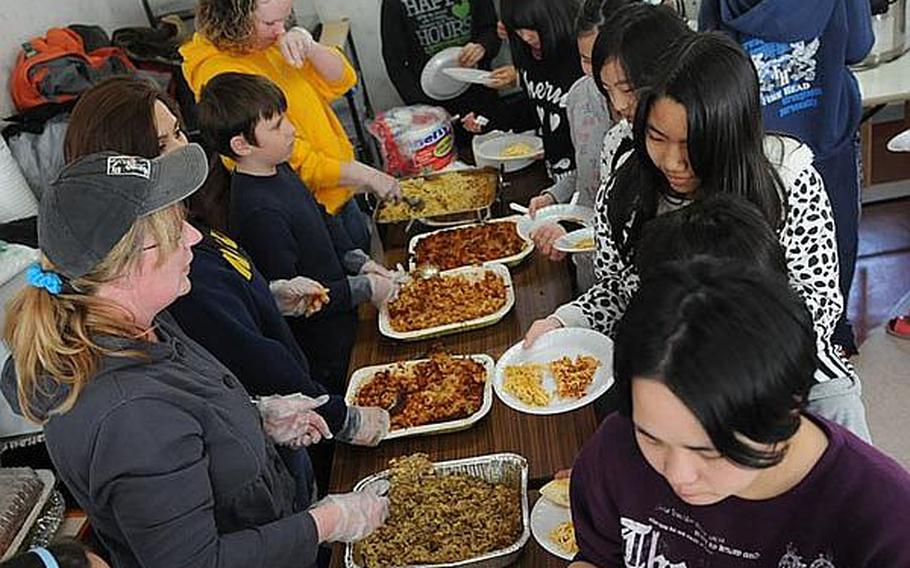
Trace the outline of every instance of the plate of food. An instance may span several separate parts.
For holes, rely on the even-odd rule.
[[[533,242],[517,235],[517,215],[487,222],[442,229],[416,236],[411,239],[408,247],[411,270],[424,266],[431,266],[441,271],[459,267],[497,262],[509,266],[515,266],[530,255],[534,248]]]
[[[388,202],[381,202],[375,212],[377,223],[390,223],[467,213],[479,213],[489,209],[495,199],[499,181],[498,172],[494,169],[471,168],[403,178],[399,182],[404,199],[396,203]]]
[[[497,323],[511,310],[515,301],[510,273],[506,266],[494,263],[483,266],[464,267],[440,272],[428,277],[421,276],[418,271],[408,276],[400,285],[396,295],[384,304],[379,314],[379,329],[381,334],[389,338],[408,341],[440,336],[485,327]]]
[[[389,498],[389,517],[374,533],[354,545],[348,544],[345,551],[346,568],[384,568],[396,566],[419,566],[423,568],[505,566],[515,562],[530,537],[527,491],[528,471],[527,459],[515,454],[503,453],[443,462],[432,463],[425,454],[417,454],[392,460],[389,469],[366,478],[354,486],[354,491],[387,485]]]
[[[569,505],[569,478],[554,479],[539,490],[540,495],[531,512],[530,519],[531,534],[540,546],[552,554],[562,559],[571,561],[578,551]]]
[[[474,155],[478,166],[490,166],[498,169],[502,167],[507,172],[517,171],[531,164],[544,156],[543,139],[533,134],[517,134],[494,131],[484,135],[476,136],[472,144]]]
[[[528,349],[524,349],[521,342],[509,348],[497,362],[493,382],[494,391],[503,403],[516,410],[531,414],[545,415],[563,413],[583,407],[601,396],[613,384],[612,367],[612,341],[604,335],[592,330],[577,328],[561,328],[544,334]]]
[[[492,73],[489,71],[480,69],[463,67],[447,67],[442,69],[442,73],[450,78],[460,82],[485,85],[490,80]]]
[[[517,230],[520,236],[527,238],[537,228],[546,223],[560,223],[569,233],[579,229],[593,227],[595,211],[591,208],[572,204],[554,204],[538,210],[533,218],[526,215],[518,220]]]
[[[485,354],[461,356],[453,356],[443,352],[437,352],[424,359],[360,368],[351,375],[345,399],[349,405],[382,407],[390,411],[391,426],[385,440],[417,435],[432,434],[456,431],[468,428],[488,414],[492,406],[492,376],[495,364],[491,357]]]
[[[554,243],[554,249],[568,253],[575,253],[592,252],[596,249],[593,226],[576,230],[568,233],[558,238]]]

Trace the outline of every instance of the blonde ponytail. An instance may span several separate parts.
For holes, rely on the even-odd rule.
[[[142,358],[144,354],[135,350],[112,350],[97,343],[95,338],[104,335],[138,339],[149,331],[136,324],[126,310],[115,303],[95,295],[100,285],[116,279],[137,262],[147,235],[152,236],[160,249],[159,264],[177,249],[182,231],[183,211],[181,206],[172,206],[138,220],[101,263],[87,276],[67,281],[59,295],[42,288],[28,286],[7,303],[3,338],[11,350],[18,383],[18,401],[23,414],[33,422],[44,423],[48,417],[36,414],[33,402],[38,396],[48,396],[47,387],[64,387],[69,391],[63,402],[50,411],[54,414],[64,413],[72,408],[82,390],[94,375],[99,358],[104,355]],[[42,257],[41,264],[45,270],[54,271],[53,263]]]

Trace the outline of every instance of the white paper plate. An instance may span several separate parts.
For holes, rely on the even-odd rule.
[[[496,312],[471,320],[443,325],[419,330],[404,332],[394,330],[391,326],[387,303],[383,305],[378,317],[379,330],[382,335],[396,340],[413,341],[442,336],[481,328],[495,324],[508,314],[515,302],[515,296],[511,277],[508,267],[501,264],[493,263],[482,266],[474,266],[457,268],[440,272],[440,275],[455,274],[471,275],[481,278],[485,272],[492,271],[503,279],[506,291],[506,300],[504,305]]]
[[[519,235],[523,238],[528,238],[530,234],[538,227],[544,224],[562,221],[568,221],[578,223],[586,227],[593,227],[595,211],[591,208],[577,205],[567,204],[556,204],[542,208],[538,211],[533,219],[526,215],[520,219],[517,226]]]
[[[458,67],[442,68],[442,73],[455,80],[460,82],[485,85],[489,80],[492,74],[490,71],[472,68]]]
[[[483,365],[486,370],[486,380],[483,398],[481,405],[477,412],[465,418],[395,430],[391,430],[382,440],[386,440],[419,435],[428,435],[451,432],[467,429],[489,413],[492,406],[492,378],[495,366],[493,359],[487,354],[476,354],[456,357],[472,359]],[[401,364],[410,365],[422,362],[429,359],[421,359],[364,367],[357,370],[351,375],[345,396],[345,400],[348,405],[354,405],[357,392],[362,384],[371,379],[377,372],[389,369]]]
[[[428,96],[436,100],[447,100],[457,97],[469,88],[469,84],[452,78],[443,73],[444,69],[460,67],[458,57],[461,47],[450,47],[439,52],[428,61],[421,73],[421,87]]]
[[[593,241],[594,235],[594,231],[593,227],[587,227],[585,228],[576,230],[568,233],[557,239],[554,243],[554,248],[562,252],[571,253],[591,252],[595,250],[596,246]],[[578,243],[585,239],[592,239],[590,246],[579,246]]]
[[[612,364],[612,355],[613,343],[608,337],[595,331],[581,328],[563,328],[551,331],[538,338],[529,350],[525,350],[520,342],[509,348],[497,362],[494,377],[493,386],[497,395],[504,404],[520,412],[538,415],[547,415],[563,413],[578,409],[592,402],[608,390],[613,383]],[[597,370],[585,396],[577,399],[563,399],[555,396],[555,382],[548,369],[544,373],[543,388],[551,393],[551,401],[548,406],[542,407],[528,405],[505,391],[503,385],[506,366],[530,363],[546,364],[563,356],[573,359],[579,355],[588,355],[596,357],[601,363]]]
[[[491,220],[484,223],[475,223],[437,230],[412,237],[409,243],[408,247],[409,267],[411,271],[415,269],[416,248],[420,241],[434,234],[466,228],[483,224],[495,223],[508,221],[513,222],[517,222],[520,216],[514,215],[512,216]],[[487,261],[482,265],[494,264],[493,263],[503,264],[510,267],[518,265],[521,262],[534,251],[534,242],[527,238],[522,237],[526,244],[522,251],[511,256]]]
[[[570,561],[574,558],[574,555],[565,551],[559,547],[550,538],[550,533],[560,524],[571,520],[571,514],[570,509],[558,505],[542,496],[540,496],[533,507],[530,516],[530,525],[532,536],[543,549],[557,557]]]

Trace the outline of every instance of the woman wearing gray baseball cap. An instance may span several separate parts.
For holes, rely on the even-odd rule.
[[[295,485],[263,430],[259,414],[235,376],[181,331],[164,309],[190,289],[189,268],[200,233],[185,221],[181,201],[198,189],[207,175],[205,153],[193,143],[154,159],[103,152],[87,155],[68,165],[42,197],[37,230],[42,259],[28,271],[29,286],[10,302],[3,336],[13,354],[3,370],[3,394],[21,413],[43,424],[48,450],[60,475],[86,512],[116,567],[233,566],[300,567],[314,564],[319,542],[357,540],[372,531],[387,515],[387,500],[370,492],[335,495],[303,512],[295,503]]]

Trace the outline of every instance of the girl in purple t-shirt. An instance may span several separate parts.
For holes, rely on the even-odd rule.
[[[574,462],[571,487],[572,514],[579,550],[573,567],[693,568],[710,566],[764,568],[893,568],[910,566],[907,528],[910,524],[910,475],[897,464],[838,425],[803,412],[816,365],[813,322],[803,303],[782,278],[735,262],[704,259],[666,265],[647,274],[617,328],[614,350],[614,370],[622,411],[608,417]]]

